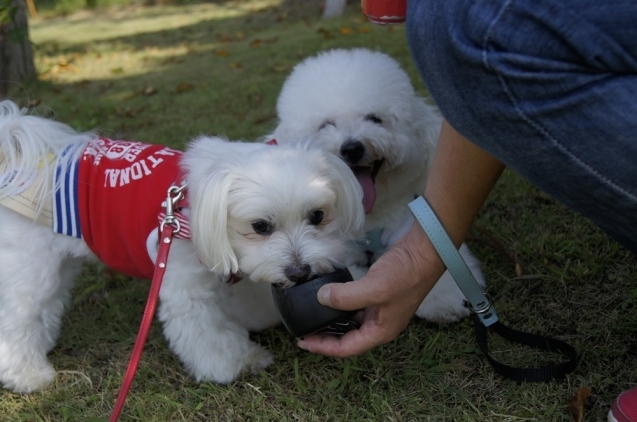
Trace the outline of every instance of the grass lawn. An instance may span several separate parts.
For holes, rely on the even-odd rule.
[[[294,339],[281,327],[253,336],[275,353],[276,362],[265,371],[245,375],[229,385],[197,384],[185,372],[167,346],[158,323],[153,326],[122,420],[140,421],[573,421],[568,405],[582,386],[593,389],[585,408],[585,421],[603,421],[613,398],[637,381],[637,260],[593,226],[507,170],[481,212],[468,243],[483,263],[490,291],[502,320],[515,328],[555,336],[577,347],[581,357],[577,370],[564,381],[541,384],[520,384],[497,377],[476,345],[471,320],[448,326],[435,326],[416,320],[392,343],[355,358],[342,360],[313,355],[297,348]],[[181,149],[188,140],[203,133],[253,141],[274,128],[276,97],[288,72],[304,57],[332,47],[365,47],[391,54],[406,68],[419,92],[427,94],[410,60],[403,26],[379,27],[365,22],[357,2],[351,2],[344,18],[320,21],[320,2],[296,0],[216,0],[206,4],[100,9],[30,21],[31,38],[35,45],[39,82],[13,87],[12,99],[21,104],[37,104],[40,114],[54,111],[56,118],[80,130],[94,129],[110,137],[162,143]],[[133,345],[149,285],[147,281],[133,279],[93,266],[86,268],[76,286],[71,307],[64,317],[62,334],[50,358],[59,373],[52,387],[41,393],[23,396],[0,390],[0,420],[5,421],[105,421],[112,409]],[[535,360],[536,356],[510,344],[495,343],[494,355],[507,363],[521,365]]]

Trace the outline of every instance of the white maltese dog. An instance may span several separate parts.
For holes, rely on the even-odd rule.
[[[290,147],[228,141],[204,136],[193,141],[184,153],[163,146],[111,140],[77,132],[63,124],[28,114],[8,100],[0,103],[0,381],[5,388],[18,392],[29,392],[47,387],[56,374],[46,355],[55,346],[64,307],[68,304],[72,281],[84,261],[100,259],[109,266],[136,277],[151,278],[157,250],[158,217],[169,186],[186,183],[186,199],[179,206],[179,217],[190,227],[191,238],[174,239],[161,289],[158,316],[170,346],[197,381],[231,382],[243,371],[255,371],[273,362],[270,352],[249,340],[249,331],[261,330],[281,322],[272,301],[270,283],[289,287],[343,266],[351,240],[362,235],[364,217],[361,188],[347,166],[333,154]],[[183,237],[188,237],[187,227],[182,227]]]
[[[365,226],[367,241],[354,251],[350,269],[355,278],[360,278],[380,255],[410,229],[414,221],[407,204],[423,192],[436,145],[442,119],[436,108],[416,96],[409,78],[396,61],[384,54],[363,49],[346,50],[338,49],[321,53],[298,64],[284,83],[277,105],[279,124],[267,140],[275,140],[279,145],[302,144],[310,148],[332,152],[347,163],[355,174],[364,192]],[[464,296],[449,273],[445,272],[416,312],[417,316],[435,322],[454,322],[470,314],[464,304]],[[463,243],[460,252],[481,285],[485,284],[479,263]]]

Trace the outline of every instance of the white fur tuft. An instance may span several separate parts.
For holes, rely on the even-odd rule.
[[[8,183],[0,183],[0,199],[12,195],[20,187],[16,184],[29,177],[28,173],[36,170],[41,171],[44,176],[35,187],[39,195],[47,195],[54,189],[51,178],[52,172],[47,170],[53,163],[46,157],[58,157],[69,145],[86,143],[95,138],[94,133],[78,133],[67,125],[27,114],[28,109],[21,109],[13,102],[6,100],[0,102],[0,152],[6,161],[2,164],[6,165],[5,173],[13,173],[12,180]]]
[[[228,195],[232,185],[233,174],[231,170],[234,161],[241,160],[237,155],[230,155],[228,147],[228,141],[221,138],[200,137],[190,144],[183,157],[182,163],[187,172],[188,189],[190,193],[191,203],[191,225],[192,239],[201,260],[211,271],[219,273],[226,277],[239,271],[238,261],[230,244],[227,227],[228,207]]]

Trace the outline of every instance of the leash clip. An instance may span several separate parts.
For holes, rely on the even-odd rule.
[[[187,185],[185,182],[180,186],[173,185],[167,190],[167,199],[161,203],[165,210],[165,216],[160,224],[159,229],[160,233],[162,232],[166,224],[171,225],[175,228],[173,233],[175,234],[179,233],[181,229],[181,225],[174,213],[175,205],[184,198],[184,191]]]

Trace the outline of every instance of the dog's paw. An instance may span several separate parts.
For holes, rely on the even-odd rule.
[[[253,343],[248,349],[242,352],[232,353],[225,353],[215,357],[211,355],[205,361],[203,360],[194,365],[189,368],[191,372],[198,382],[211,381],[220,384],[227,384],[235,380],[243,373],[247,372],[254,373],[265,368],[274,362],[272,354],[266,349]]]
[[[273,355],[266,349],[260,346],[255,346],[249,350],[245,357],[246,369],[250,368],[249,369],[251,373],[255,373],[262,369],[264,369],[273,363],[274,361]]]
[[[465,304],[466,298],[448,271],[446,271],[425,299],[416,312],[417,316],[428,321],[442,323],[449,323],[456,322],[470,315],[470,311]],[[486,284],[480,263],[473,255],[466,244],[462,244],[459,250],[462,257],[481,288],[485,290]]]
[[[468,317],[470,313],[469,309],[464,304],[464,295],[462,300],[447,303],[443,302],[436,304],[435,299],[426,298],[416,311],[416,316],[417,316],[430,322],[443,323],[450,323],[457,322],[464,318]]]
[[[24,393],[26,394],[42,390],[49,386],[54,380],[56,373],[52,365],[48,364],[43,367],[26,366],[18,368],[14,370],[5,371],[0,378],[3,388],[10,390],[16,393]]]
[[[470,315],[470,311],[465,305],[465,297],[449,273],[445,272],[441,278],[421,304],[416,312],[416,316],[431,322],[444,323],[449,323],[456,322]]]

